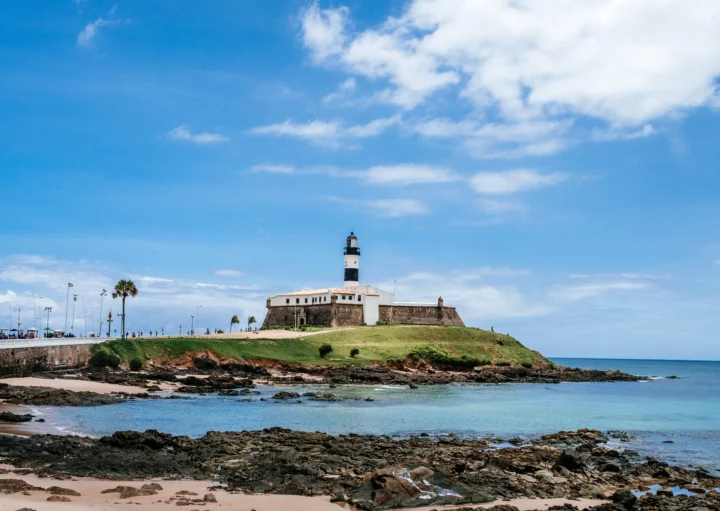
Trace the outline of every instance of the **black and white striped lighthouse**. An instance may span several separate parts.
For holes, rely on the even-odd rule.
[[[347,237],[346,244],[344,251],[344,262],[345,266],[344,271],[344,287],[351,287],[359,285],[359,264],[360,250],[358,246],[358,240],[352,231],[349,237]]]

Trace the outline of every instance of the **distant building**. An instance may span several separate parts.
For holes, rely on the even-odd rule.
[[[269,297],[266,304],[268,311],[262,328],[272,328],[308,325],[332,327],[367,325],[375,325],[380,321],[391,324],[465,326],[455,308],[444,303],[442,298],[432,303],[396,302],[393,294],[369,285],[359,285],[359,270],[360,250],[357,237],[352,233],[347,238],[344,250],[344,283],[343,287],[298,290],[290,293]]]

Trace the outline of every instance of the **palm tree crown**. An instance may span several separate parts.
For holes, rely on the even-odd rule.
[[[138,290],[135,284],[132,280],[119,280],[115,286],[114,291],[112,294],[113,299],[118,298],[122,298],[122,315],[121,319],[122,333],[122,339],[126,339],[125,322],[125,301],[127,297],[134,297],[138,295]]]
[[[232,326],[235,324],[239,324],[240,322],[240,321],[237,315],[234,315],[231,319],[230,331],[232,334]]]
[[[138,295],[138,290],[135,284],[132,280],[119,280],[115,286],[114,291],[112,295],[113,298],[119,298],[117,297],[125,298],[129,296],[134,297]]]

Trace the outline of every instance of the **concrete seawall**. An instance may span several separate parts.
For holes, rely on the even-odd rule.
[[[0,341],[0,376],[25,376],[36,372],[84,366],[90,356],[91,345],[106,341],[99,339],[65,339],[51,340],[39,339],[28,341]]]

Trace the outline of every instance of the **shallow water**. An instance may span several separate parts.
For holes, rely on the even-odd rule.
[[[646,382],[480,385],[421,386],[417,391],[398,386],[344,387],[331,390],[335,394],[350,397],[371,397],[376,401],[310,402],[237,402],[235,397],[199,396],[184,400],[136,401],[118,405],[91,408],[39,409],[50,423],[71,431],[98,436],[121,430],[157,429],[168,433],[201,436],[210,430],[252,430],[275,426],[308,431],[324,431],[332,434],[363,433],[402,436],[418,433],[440,434],[452,432],[467,436],[532,437],[547,433],[584,427],[632,432],[635,437],[629,444],[617,444],[621,448],[631,448],[670,462],[720,469],[720,362],[650,361],[582,359],[554,359],[559,364],[582,368],[618,369],[635,374],[659,377]],[[269,397],[280,389],[276,387],[263,387],[261,397]],[[318,387],[281,388],[299,392],[318,391]],[[666,379],[675,374],[679,379]]]

